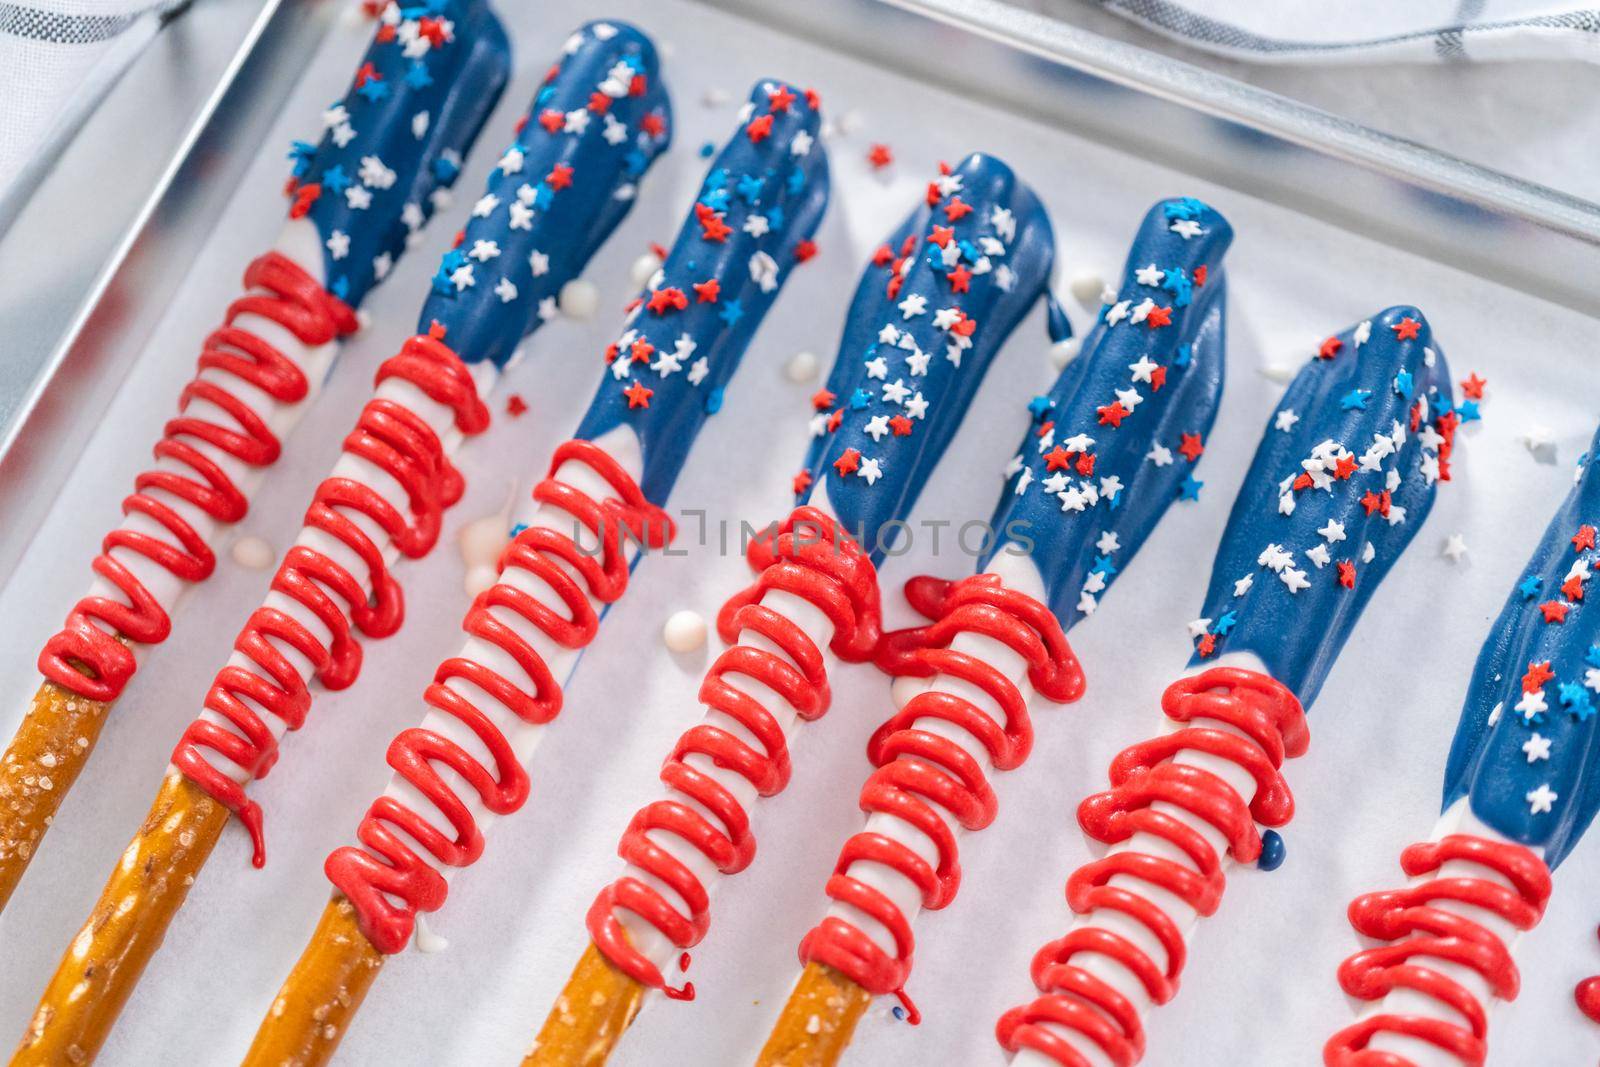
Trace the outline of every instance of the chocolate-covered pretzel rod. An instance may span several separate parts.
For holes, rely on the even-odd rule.
[[[1030,403],[1031,421],[990,524],[995,541],[970,577],[952,583],[928,576],[908,582],[907,595],[930,624],[886,636],[877,658],[886,672],[927,679],[873,736],[867,752],[876,768],[859,794],[866,825],[845,843],[825,888],[832,907],[800,944],[803,972],[757,1061],[763,1065],[832,1064],[842,1055],[860,1015],[874,995],[903,994],[913,964],[913,924],[920,909],[942,909],[954,899],[961,882],[958,843],[963,831],[981,830],[995,819],[998,801],[984,769],[1013,770],[1026,761],[1034,741],[1027,700],[1034,693],[1060,703],[1078,699],[1085,682],[1065,632],[1090,615],[1174,502],[1193,493],[1195,468],[1216,415],[1224,382],[1226,285],[1222,261],[1233,232],[1218,212],[1190,198],[1157,203],[1146,215],[1130,249],[1118,294],[1050,393]]]
[[[663,266],[631,308],[623,333],[606,351],[607,366],[595,399],[517,516],[515,537],[504,553],[498,583],[479,596],[462,624],[468,638],[459,654],[441,663],[423,699],[429,708],[420,725],[401,732],[387,748],[395,776],[360,825],[357,845],[337,849],[325,864],[336,891],[304,953],[268,1011],[245,1062],[254,1065],[321,1064],[331,1056],[387,956],[405,949],[419,913],[444,906],[451,874],[480,857],[489,825],[520,808],[530,795],[532,757],[586,648],[596,641],[603,611],[621,598],[644,546],[661,547],[672,537],[672,522],[661,510],[706,419],[722,407],[723,391],[793,268],[808,257],[830,193],[826,153],[816,141],[821,122],[816,95],[770,79],[755,84],[744,119],[717,158]]]
[[[124,854],[87,923],[61,962],[14,1060],[21,1064],[93,1057],[186,894],[188,886],[232,811],[255,839],[257,865],[265,861],[260,808],[245,792],[249,782],[272,769],[282,734],[303,724],[314,700],[313,681],[331,689],[352,685],[361,664],[359,637],[387,636],[403,621],[403,598],[389,564],[398,556],[421,557],[437,542],[443,509],[458,500],[463,485],[449,458],[463,438],[488,425],[483,398],[524,339],[543,321],[562,284],[576,275],[632,205],[635,181],[667,143],[667,97],[657,77],[655,48],[643,34],[621,23],[596,22],[580,28],[538,92],[527,120],[497,165],[457,247],[446,255],[420,314],[420,332],[378,370],[376,386],[329,477],[317,488],[299,535],[275,574],[267,597],[248,619],[205,699],[204,709],[179,740],[150,818]]]
[[[1220,905],[1227,867],[1236,862],[1275,867],[1283,855],[1273,828],[1293,815],[1292,795],[1280,770],[1284,758],[1302,755],[1310,742],[1304,717],[1372,594],[1420,528],[1447,473],[1455,420],[1447,368],[1426,321],[1414,307],[1393,307],[1326,341],[1290,384],[1267,428],[1235,504],[1214,562],[1203,618],[1189,624],[1196,644],[1188,672],[1164,691],[1162,734],[1125,750],[1111,763],[1111,789],[1084,800],[1077,813],[1084,832],[1111,847],[1105,856],[1078,869],[1067,882],[1067,902],[1078,917],[1070,931],[1035,955],[1031,976],[1042,995],[1002,1017],[996,1035],[1021,1064],[1135,1063],[1144,1051],[1143,1014],[1174,997],[1194,928]]]
[[[509,68],[509,43],[485,0],[439,0],[407,15],[390,3],[346,95],[323,113],[324,132],[318,144],[294,143],[288,221],[273,248],[249,263],[243,278],[245,292],[228,307],[223,325],[207,336],[197,369],[154,451],[155,465],[134,478],[134,492],[122,502],[124,521],[104,538],[92,586],[38,656],[43,681],[0,763],[0,909],[6,905],[56,813],[93,751],[108,712],[150,648],[165,641],[184,591],[213,574],[219,538],[240,519],[328,375],[341,338],[357,329],[356,309],[419,235],[504,88]]]

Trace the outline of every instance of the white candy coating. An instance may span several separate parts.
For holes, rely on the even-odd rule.
[[[1105,281],[1097,272],[1085,271],[1076,274],[1069,280],[1069,288],[1074,298],[1085,307],[1092,306],[1098,301],[1104,302],[1102,295],[1106,287]]]
[[[558,303],[563,315],[574,320],[585,321],[593,318],[599,308],[600,296],[597,286],[585,279],[579,278],[567,282],[560,291]]]
[[[469,596],[475,597],[495,585],[498,579],[498,572],[496,567],[492,565],[479,565],[468,568],[464,580],[464,589]]]
[[[643,287],[662,265],[662,259],[653,252],[646,252],[635,260],[630,270],[630,279],[636,287]]]
[[[701,648],[705,643],[707,635],[707,623],[700,614],[692,610],[684,609],[673,613],[666,622],[663,628],[663,640],[668,649],[674,652],[690,652]]]
[[[241,566],[254,570],[263,570],[271,566],[275,558],[275,553],[269,544],[261,538],[247,535],[239,537],[232,545],[230,553],[234,561]]]
[[[1078,338],[1073,337],[1064,339],[1051,345],[1050,354],[1052,363],[1058,371],[1065,368],[1080,352],[1080,342]]]
[[[804,383],[814,380],[817,374],[819,366],[819,360],[815,353],[808,350],[797,352],[786,364],[785,373],[789,381],[797,383]]]

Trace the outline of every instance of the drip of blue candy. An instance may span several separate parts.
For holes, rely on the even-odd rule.
[[[793,486],[797,503],[807,503],[822,486],[833,513],[876,563],[894,546],[904,520],[957,428],[976,389],[1005,339],[1047,289],[1055,242],[1047,213],[1031,189],[1001,159],[974,153],[930,184],[925,201],[889,237],[862,276],[852,300],[834,366],[824,388],[813,399],[813,442]],[[1070,335],[1068,323],[1052,300],[1050,323],[1055,341]]]
[[[506,365],[527,335],[558,313],[558,293],[582,268],[632,207],[640,178],[669,144],[671,107],[659,74],[657,52],[649,38],[629,24],[614,22],[589,22],[568,39],[561,58],[539,90],[519,132],[495,166],[457,246],[444,255],[419,318],[419,332],[426,332],[436,323],[445,328],[445,341],[464,361]]]
[[[1232,240],[1232,228],[1217,211],[1190,197],[1159,202],[1147,213],[1131,247],[1116,299],[1104,306],[1078,357],[1061,374],[1051,391],[1029,403],[1030,426],[1008,469],[1004,489],[990,525],[999,534],[994,550],[980,561],[980,571],[1000,552],[1029,554],[1043,577],[1048,604],[1066,629],[1093,611],[1099,598],[1131,560],[1172,503],[1190,494],[1194,471],[1220,404],[1224,384],[1226,283],[1221,261]]]
[[[1590,578],[1598,561],[1595,532],[1600,526],[1600,435],[1598,431],[1578,466],[1575,484],[1551,521],[1488,634],[1476,664],[1446,768],[1443,803],[1446,809],[1465,795],[1476,817],[1511,840],[1542,849],[1547,866],[1557,867],[1585,832],[1600,807],[1600,750],[1596,737],[1596,701],[1600,696],[1600,613],[1589,607]]]
[[[626,424],[640,439],[643,461],[640,488],[651,503],[663,504],[705,419],[720,408],[724,391],[753,335],[795,266],[814,253],[812,238],[828,203],[829,175],[826,154],[819,140],[820,114],[817,96],[774,79],[756,83],[734,135],[713,161],[700,194],[662,266],[631,309],[625,331],[607,350],[607,374],[575,434],[592,441]]]
[[[291,148],[291,214],[307,216],[316,229],[323,249],[323,276],[327,290],[354,308],[387,274],[457,178],[464,158],[500,97],[509,78],[510,48],[503,28],[485,0],[428,0],[416,5],[389,4],[346,96],[323,113],[325,131],[317,144],[296,141]]]
[[[1273,414],[1232,511],[1212,570],[1192,667],[1225,652],[1250,651],[1309,708],[1369,598],[1425,521],[1440,481],[1448,475],[1449,444],[1455,418],[1448,367],[1420,310],[1396,305],[1329,339],[1292,381]]]

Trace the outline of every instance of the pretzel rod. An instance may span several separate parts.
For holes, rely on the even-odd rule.
[[[1516,999],[1521,979],[1513,954],[1521,933],[1539,924],[1552,889],[1552,875],[1588,830],[1600,799],[1600,775],[1596,775],[1594,686],[1600,683],[1599,618],[1586,608],[1600,525],[1600,478],[1594,463],[1599,430],[1575,472],[1574,485],[1550,521],[1487,635],[1475,665],[1445,769],[1440,818],[1429,837],[1403,850],[1400,864],[1409,881],[1401,889],[1363,894],[1347,910],[1356,931],[1380,943],[1345,960],[1337,973],[1341,987],[1369,1005],[1359,1018],[1325,1043],[1324,1062],[1338,1066],[1389,1057],[1391,1062],[1433,1067],[1483,1063],[1488,1055],[1489,1019],[1496,1002]],[[1576,1008],[1600,1022],[1600,982],[1590,977],[1575,990]],[[1461,384],[1469,396],[1480,395],[1484,383],[1474,375]]]
[[[1110,850],[1069,877],[1066,900],[1078,917],[1065,936],[1043,947],[1033,960],[1032,976],[1041,996],[1001,1018],[996,1038],[1023,1063],[1136,1063],[1145,1051],[1144,1013],[1173,998],[1198,920],[1217,910],[1233,862],[1274,869],[1284,857],[1275,831],[1293,816],[1293,798],[1281,770],[1284,759],[1303,755],[1309,743],[1305,714],[1377,586],[1409,544],[1434,502],[1438,480],[1445,480],[1457,421],[1447,368],[1419,311],[1396,306],[1326,341],[1291,383],[1269,425],[1235,504],[1214,563],[1204,617],[1189,625],[1196,647],[1188,672],[1163,692],[1161,733],[1124,751],[1111,764],[1109,790],[1086,799],[1077,810],[1080,827]]]
[[[345,98],[323,115],[327,129],[318,145],[295,143],[289,221],[273,249],[253,260],[243,275],[244,293],[229,306],[223,324],[206,339],[197,369],[154,451],[156,465],[135,478],[134,493],[123,501],[124,522],[103,540],[92,586],[41,652],[38,665],[45,679],[0,763],[0,910],[8,901],[60,805],[93,750],[106,714],[150,648],[165,641],[183,592],[212,575],[219,536],[244,517],[268,470],[328,377],[340,339],[357,330],[356,310],[432,214],[435,201],[455,180],[461,155],[470,148],[505,85],[508,62],[504,35],[483,0],[450,0],[431,21],[437,44],[419,58],[397,39],[398,8],[389,8]],[[426,84],[406,74],[417,68],[432,77]]]
[[[454,868],[470,865],[482,852],[486,824],[521,807],[530,792],[530,763],[584,649],[596,641],[605,608],[622,598],[643,549],[666,545],[674,530],[662,507],[705,420],[719,408],[723,391],[794,267],[808,258],[829,190],[826,154],[813,142],[821,127],[816,97],[775,81],[758,82],[740,126],[718,156],[661,269],[631,306],[622,336],[608,348],[602,382],[573,439],[560,447],[517,519],[497,584],[480,596],[462,624],[468,638],[459,654],[441,663],[423,700],[430,708],[417,728],[404,731],[389,746],[389,763],[397,774],[358,828],[359,846],[335,850],[325,872],[351,905],[367,941],[383,952],[399,952],[408,943],[417,913],[442,907]],[[281,1017],[268,1021],[274,1032],[308,1035],[323,1023],[302,1010],[317,1001],[295,995],[297,979],[290,977]],[[623,989],[623,1005],[607,1001],[608,1011],[630,1015]],[[335,951],[313,944],[308,959]],[[310,1046],[314,1037],[277,1039]],[[585,978],[603,980],[608,964]]]
[[[108,881],[100,899],[57,970],[11,1061],[15,1067],[86,1063],[94,1057],[157,947],[228,820],[228,810],[180,774],[168,773],[150,811]]]
[[[838,970],[824,964],[809,962],[804,967],[756,1062],[763,1067],[823,1067],[837,1063],[847,1048],[860,1020],[872,1003],[873,995]]]
[[[554,1008],[547,1018],[523,1062],[524,1067],[584,1067],[604,1063],[642,1005],[648,987],[620,971],[591,943],[584,951]]]
[[[960,886],[959,847],[965,832],[986,828],[997,815],[996,797],[982,769],[1013,770],[1025,761],[1034,741],[1027,703],[1035,694],[1060,704],[1080,698],[1085,680],[1064,631],[1089,615],[1175,501],[1193,495],[1194,473],[1224,389],[1226,284],[1221,260],[1232,238],[1226,219],[1196,200],[1160,202],[1147,213],[1133,242],[1118,294],[1050,393],[1029,403],[1030,421],[988,529],[1000,532],[973,576],[954,583],[924,577],[907,583],[907,598],[929,623],[884,637],[875,659],[887,673],[924,679],[919,686],[896,687],[899,710],[874,733],[867,750],[876,769],[859,794],[866,825],[843,846],[825,891],[832,902],[827,915],[800,943],[807,976],[790,996],[758,1063],[832,1064],[844,1053],[864,999],[893,992],[906,1004],[913,1025],[920,1016],[904,990],[912,969],[915,919],[921,910],[945,908]]]
[[[625,873],[599,893],[586,920],[594,948],[631,981],[688,1000],[694,987],[669,988],[665,974],[709,929],[711,892],[720,875],[738,874],[756,852],[749,812],[758,798],[782,791],[789,775],[790,746],[801,724],[827,712],[829,674],[839,659],[860,661],[873,655],[881,628],[875,568],[961,420],[986,368],[1018,322],[1045,291],[1054,247],[1047,216],[1029,189],[1000,160],[975,154],[931,183],[924,202],[875,254],[857,289],[828,386],[813,398],[815,441],[793,486],[800,506],[748,555],[758,581],[723,605],[718,632],[731,646],[710,667],[700,690],[704,719],[681,736],[660,773],[664,796],[637,812],[619,845]],[[608,1054],[632,1015],[593,997],[581,966],[551,1012],[545,1028],[608,1036],[589,1048],[596,1062]],[[1062,341],[1071,328],[1050,301],[1051,335]]]
[[[386,957],[360,931],[354,907],[337,892],[325,907],[311,940],[274,1000],[245,1057],[243,1067],[308,1067],[327,1063],[377,977]],[[317,1025],[308,1027],[298,1024],[300,1019],[312,1019]]]
[[[583,266],[631,205],[635,180],[665,146],[665,95],[655,82],[654,51],[638,32],[598,22],[578,33],[534,100],[534,115],[583,113],[604,94],[606,123],[528,122],[489,180],[489,190],[460,239],[486,274],[499,274],[499,284],[481,286],[459,248],[447,254],[420,316],[428,331],[412,338],[378,370],[375,389],[331,474],[317,489],[300,534],[280,565],[264,603],[247,620],[228,663],[216,676],[199,717],[188,727],[172,755],[174,769],[237,816],[254,838],[256,866],[265,862],[262,812],[244,788],[275,765],[282,734],[303,724],[313,699],[312,681],[337,689],[353,684],[361,666],[358,636],[379,637],[393,633],[403,621],[403,596],[389,566],[400,555],[418,559],[432,549],[439,535],[442,511],[458,500],[464,487],[450,459],[464,437],[484,430],[489,416],[482,398],[525,337],[546,317],[542,309]],[[84,952],[107,957],[122,939],[144,939],[170,922],[179,899],[169,909],[130,904],[127,923],[93,930]],[[53,983],[37,1016],[48,1030],[67,988]],[[122,1002],[78,1006],[105,1019],[93,1036],[103,1037]],[[145,958],[138,957],[125,981],[134,982]],[[93,987],[83,1000],[101,999]]]

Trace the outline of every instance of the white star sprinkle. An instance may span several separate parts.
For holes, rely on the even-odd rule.
[[[1558,794],[1551,790],[1547,782],[1524,795],[1530,806],[1530,814],[1540,814],[1552,811],[1554,802],[1559,798]]]
[[[516,299],[518,295],[518,289],[508,278],[502,277],[496,285],[494,291],[499,296],[503,303],[508,303]]]
[[[1286,408],[1276,414],[1274,424],[1276,429],[1283,432],[1290,432],[1296,423],[1300,420],[1300,416],[1291,409]]]
[[[857,472],[858,476],[865,480],[869,486],[874,484],[882,475],[880,460],[873,458],[863,459]]]
[[[1253,575],[1248,574],[1234,583],[1234,596],[1239,597],[1243,596],[1249,591],[1253,584]]]
[[[325,244],[333,260],[338,261],[346,257],[349,251],[350,239],[348,234],[336,229],[332,231]]]
[[[1468,548],[1461,533],[1453,533],[1448,536],[1441,551],[1442,555],[1458,565],[1468,552]]]
[[[1535,731],[1521,747],[1527,758],[1529,764],[1550,758],[1551,739],[1543,736]]]

